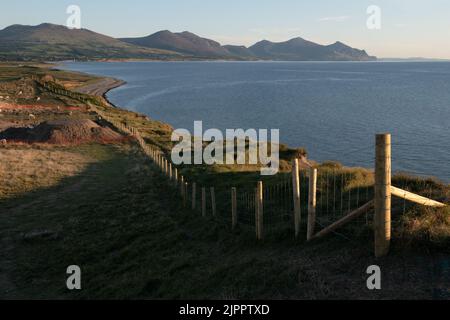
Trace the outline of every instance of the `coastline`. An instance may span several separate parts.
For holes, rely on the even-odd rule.
[[[91,84],[73,90],[80,92],[86,93],[97,97],[101,99],[107,104],[115,108],[130,111],[126,107],[114,104],[107,96],[108,92],[120,87],[126,84],[127,82],[123,80],[106,76],[99,75],[92,73],[91,75],[99,78],[99,80]],[[312,156],[309,153],[307,158],[311,164],[318,164],[330,162],[336,163],[345,167],[350,167],[373,168],[369,165],[353,165],[345,160],[337,160],[330,157],[324,160],[318,160],[317,161],[318,157]],[[419,176],[426,177],[434,177],[441,181],[446,181],[445,176],[441,176],[430,173],[426,174],[422,174]],[[279,144],[283,144],[289,149],[303,149],[301,146],[284,144],[281,139]],[[160,123],[170,126],[173,126],[167,122],[159,120]],[[403,171],[399,170],[398,172],[403,172],[407,173],[407,170]],[[148,117],[152,117],[149,113]],[[90,73],[82,72],[88,74]]]
[[[99,76],[100,80],[94,83],[74,89],[76,92],[95,96],[99,97],[105,100],[106,103],[113,107],[118,107],[110,101],[107,97],[107,93],[112,90],[122,86],[126,84],[126,81],[119,79]]]

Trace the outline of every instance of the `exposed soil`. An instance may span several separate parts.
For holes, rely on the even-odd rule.
[[[0,102],[0,109],[4,112],[25,110],[36,111],[49,111],[55,110],[53,111],[64,110],[73,111],[78,110],[82,110],[86,108],[84,108],[76,106],[63,106],[65,105],[59,106],[48,105],[34,104],[19,104],[13,103],[15,104]]]
[[[89,120],[57,120],[53,121],[44,122],[34,127],[15,127],[9,128],[2,132],[0,132],[0,140],[5,139],[8,141],[35,143],[66,144],[76,144],[90,142],[117,142],[122,141],[124,137],[110,128],[105,126],[101,126],[96,122]]]

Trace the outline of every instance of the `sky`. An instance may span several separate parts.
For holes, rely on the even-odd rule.
[[[0,30],[12,24],[36,25],[45,22],[65,24],[68,17],[66,10],[69,5],[78,5],[81,10],[81,27],[115,37],[125,37],[144,36],[162,30],[169,30],[174,32],[187,31],[218,41],[223,44],[250,45],[264,39],[277,42],[284,41],[294,37],[300,37],[322,44],[329,44],[340,41],[357,48],[364,49],[370,54],[383,58],[390,57],[406,58],[411,57],[445,58],[450,60],[450,0],[266,0],[132,0],[122,1],[100,0],[34,0],[18,1],[3,1],[0,13]],[[377,5],[381,10],[381,29],[369,29],[366,24],[369,17],[367,10],[370,5]]]

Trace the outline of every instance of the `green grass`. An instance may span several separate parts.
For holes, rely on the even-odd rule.
[[[406,299],[445,299],[449,291],[437,290],[445,279],[444,266],[448,261],[449,209],[428,210],[400,201],[394,202],[394,233],[391,253],[387,258],[377,260],[373,258],[373,242],[371,229],[357,223],[326,238],[307,244],[304,240],[294,241],[291,228],[272,233],[261,243],[256,242],[252,228],[241,226],[231,233],[229,223],[219,223],[210,217],[203,219],[198,214],[180,206],[180,200],[175,191],[134,145],[90,145],[49,148],[53,152],[72,153],[74,161],[84,156],[89,159],[84,166],[73,165],[79,169],[66,172],[48,164],[66,157],[32,157],[33,162],[43,158],[48,170],[55,169],[55,175],[36,176],[35,180],[26,178],[27,184],[18,184],[18,191],[0,199],[0,298],[114,299],[118,298],[173,299],[371,299],[387,298]],[[198,166],[179,168],[189,180],[205,186],[214,185],[220,190],[235,186],[250,188],[261,178],[255,168]],[[138,114],[121,109],[99,106],[113,117],[139,129],[147,141],[168,152],[172,145],[170,141],[171,127]],[[324,163],[319,169],[330,176],[346,174],[343,189],[347,192],[372,184],[373,177],[369,169],[347,168],[335,163]],[[400,175],[393,178],[394,185],[425,195],[431,190],[433,199],[448,202],[448,186],[433,180]],[[383,290],[378,293],[366,290],[366,267],[374,264],[381,265],[383,272]],[[82,268],[82,291],[70,292],[65,288],[66,268],[75,263]],[[264,179],[266,184],[272,184],[290,177],[288,164],[280,175]],[[223,202],[228,196],[222,192],[217,199],[224,215],[230,214],[228,205]],[[295,151],[283,149],[286,163]],[[41,147],[7,146],[13,150],[32,149]],[[70,75],[59,74],[62,78],[72,79]],[[83,112],[87,118],[95,115]],[[26,73],[39,72],[27,69]],[[6,76],[15,76],[13,71]]]
[[[352,235],[347,239],[336,235],[310,244],[294,241],[291,234],[285,234],[257,243],[252,232],[244,228],[231,233],[229,226],[218,224],[210,218],[203,219],[197,214],[182,208],[174,191],[135,147],[93,145],[75,147],[72,152],[86,154],[96,160],[80,174],[66,179],[53,187],[1,202],[2,216],[0,221],[2,250],[0,270],[9,277],[1,284],[10,291],[0,291],[1,298],[116,299],[187,299],[277,299],[281,298],[318,299],[351,298],[356,299],[391,298],[440,298],[432,295],[439,279],[428,270],[430,264],[440,264],[435,252],[408,250],[408,255],[398,238],[394,240],[391,256],[381,260],[374,260],[370,233],[359,236]],[[383,279],[384,289],[380,292],[369,292],[365,286],[365,269],[373,263],[381,265],[386,274]],[[65,288],[66,268],[74,263],[82,268],[82,291],[70,292]],[[47,230],[52,236],[24,239],[22,235]],[[406,280],[414,275],[414,282]]]

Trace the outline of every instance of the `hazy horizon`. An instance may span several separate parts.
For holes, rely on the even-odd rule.
[[[351,0],[338,4],[331,0],[323,0],[316,3],[309,3],[292,0],[271,1],[267,0],[250,0],[243,3],[236,0],[231,0],[226,3],[215,3],[198,0],[184,1],[178,0],[156,1],[131,0],[124,3],[90,2],[86,0],[70,1],[58,1],[54,0],[40,1],[32,0],[27,2],[25,10],[22,2],[11,2],[3,4],[3,9],[0,13],[0,30],[12,24],[37,25],[45,22],[64,25],[68,17],[66,10],[69,5],[77,5],[81,8],[82,20],[81,27],[116,38],[145,36],[161,30],[169,30],[173,32],[189,31],[203,37],[212,39],[224,45],[228,44],[249,46],[261,40],[279,42],[299,37],[322,44],[331,44],[337,41],[343,42],[353,47],[366,50],[368,54],[383,58],[407,58],[416,57],[450,59],[450,43],[445,41],[450,24],[447,14],[450,10],[450,3],[443,0],[433,0],[426,3],[419,0],[380,0],[376,2],[363,0]],[[365,24],[369,16],[366,9],[371,5],[378,5],[381,10],[381,30],[369,30]]]

